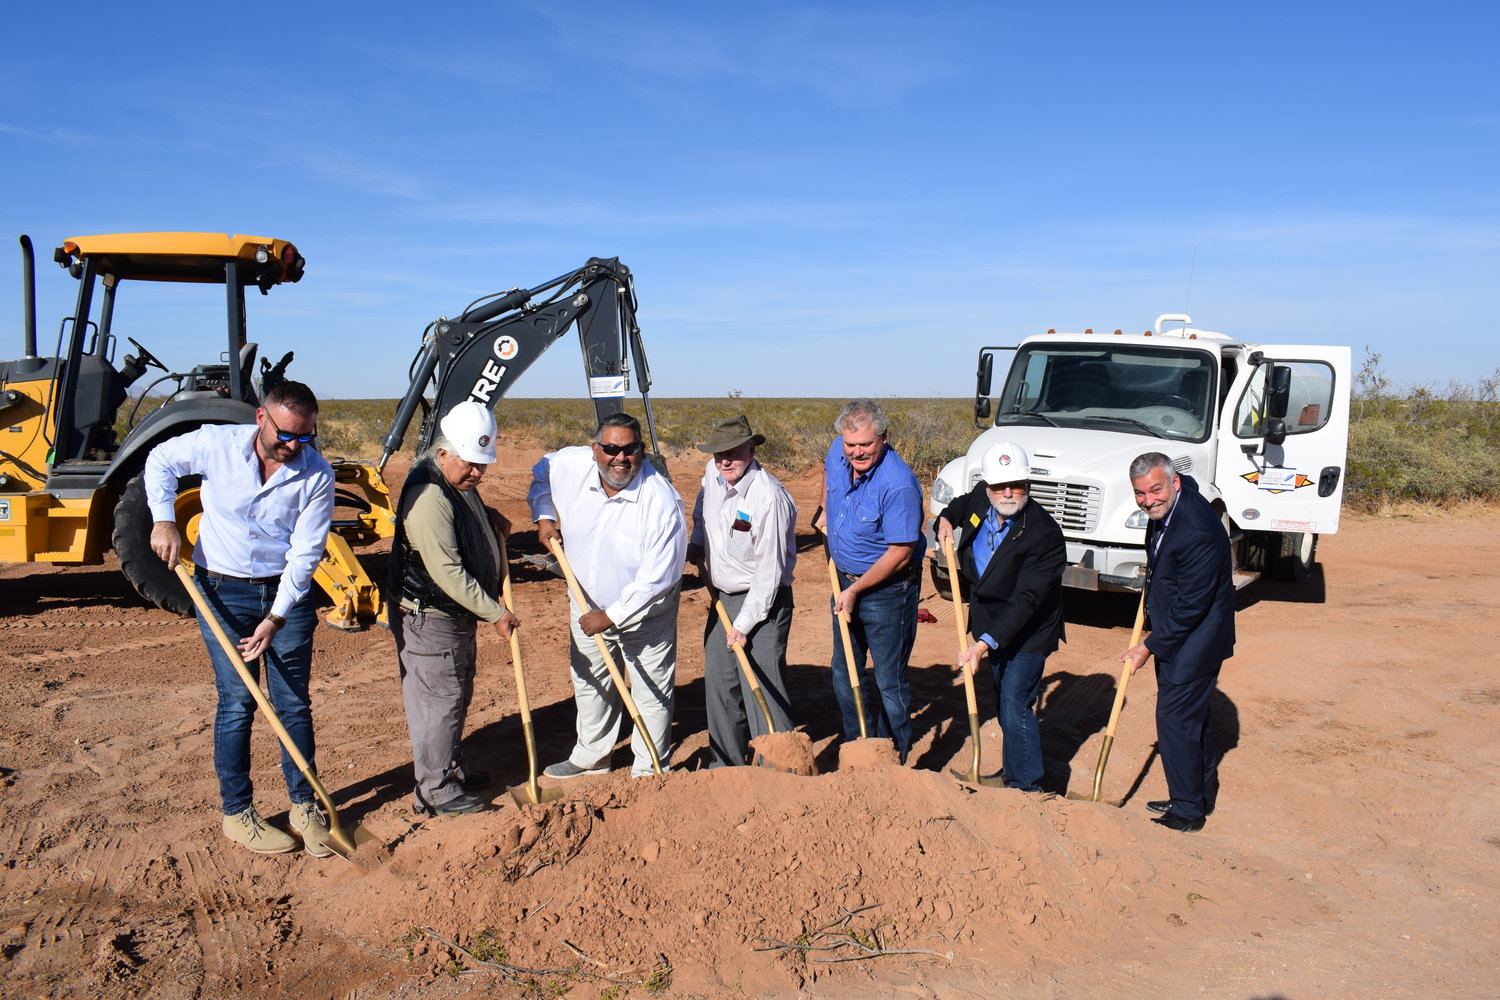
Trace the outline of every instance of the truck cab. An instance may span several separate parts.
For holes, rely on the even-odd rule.
[[[1046,332],[1010,347],[984,347],[979,351],[975,405],[976,425],[984,429],[964,455],[947,463],[933,483],[928,509],[934,515],[980,482],[980,459],[992,443],[1011,440],[1026,450],[1032,465],[1031,495],[1056,518],[1068,543],[1064,585],[1087,590],[1140,591],[1145,581],[1145,514],[1136,507],[1127,471],[1132,458],[1151,450],[1166,453],[1179,473],[1192,476],[1223,519],[1236,555],[1236,584],[1241,587],[1265,572],[1283,579],[1304,580],[1314,563],[1317,535],[1338,530],[1348,434],[1351,353],[1346,346],[1252,345],[1213,331],[1194,329],[1187,315],[1166,314],[1143,334]],[[998,396],[990,396],[996,357],[1010,358]],[[946,591],[945,575],[935,559],[933,572]]]

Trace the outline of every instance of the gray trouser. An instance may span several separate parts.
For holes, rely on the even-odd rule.
[[[748,740],[767,733],[766,721],[748,686],[735,653],[726,644],[726,633],[717,613],[711,608],[708,615],[704,643],[705,700],[711,755],[709,767],[747,764],[749,757]],[[792,587],[780,588],[766,618],[749,633],[744,648],[763,694],[777,732],[789,732],[793,725],[785,680],[786,652],[793,607]],[[732,622],[744,603],[746,594],[718,593]]]
[[[402,613],[395,634],[401,673],[403,697],[411,742],[416,786],[414,792],[417,808],[438,807],[462,795],[465,773],[460,744],[466,715],[472,697],[476,663],[475,620],[454,619],[431,613]]]
[[[675,586],[622,629],[608,629],[602,634],[608,643],[615,665],[630,686],[630,692],[664,770],[669,763],[670,733],[675,696],[676,628],[680,588]],[[653,774],[650,749],[632,723],[600,653],[595,639],[584,634],[578,624],[580,609],[574,602],[570,606],[572,646],[570,661],[577,713],[576,743],[568,759],[578,767],[591,768],[610,759],[623,721],[632,725],[632,777]]]

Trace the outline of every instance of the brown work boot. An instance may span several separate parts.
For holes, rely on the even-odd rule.
[[[286,832],[267,824],[252,805],[239,813],[225,816],[222,825],[224,833],[232,840],[257,853],[266,854],[285,853],[296,849],[297,841]]]
[[[320,858],[330,856],[334,852],[327,844],[329,830],[325,818],[314,802],[309,801],[305,803],[293,803],[290,812],[290,826],[302,838],[304,846],[308,853]]]

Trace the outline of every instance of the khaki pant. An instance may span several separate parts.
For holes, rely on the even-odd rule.
[[[676,629],[680,588],[674,587],[644,610],[627,628],[606,630],[602,635],[608,643],[617,668],[626,679],[646,729],[650,734],[663,768],[667,767],[670,749],[670,733],[675,693]],[[570,663],[577,711],[576,744],[568,758],[576,767],[591,768],[610,760],[623,723],[632,727],[633,777],[654,774],[649,749],[630,720],[593,637],[584,634],[578,624],[580,609],[574,602],[569,606],[572,647]]]
[[[462,795],[465,772],[460,742],[473,690],[476,663],[475,620],[455,619],[431,613],[402,612],[395,635],[401,672],[403,698],[411,742],[416,783],[414,794],[416,809],[436,808]]]

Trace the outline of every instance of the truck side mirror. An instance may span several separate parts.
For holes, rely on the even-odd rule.
[[[1266,400],[1268,416],[1272,418],[1283,418],[1287,415],[1290,393],[1291,369],[1283,365],[1273,365],[1271,369]]]
[[[1287,436],[1285,421],[1278,416],[1269,420],[1266,436],[1266,441],[1269,445],[1278,446],[1283,444]],[[1283,404],[1283,413],[1285,408]]]
[[[975,424],[982,427],[989,418],[991,413],[990,395],[993,371],[993,353],[981,352],[976,373],[976,393],[974,405]]]

